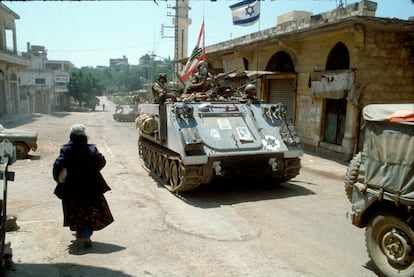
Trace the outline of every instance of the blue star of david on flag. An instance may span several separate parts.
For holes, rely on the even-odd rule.
[[[258,0],[245,0],[230,6],[231,12],[232,10],[233,23],[234,25],[247,26],[251,25],[258,21],[260,16],[260,1]]]

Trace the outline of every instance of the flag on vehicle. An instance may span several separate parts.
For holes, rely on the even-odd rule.
[[[185,82],[192,73],[197,69],[198,65],[201,61],[205,60],[206,56],[204,41],[204,20],[202,23],[198,38],[197,43],[190,56],[184,68],[181,73],[180,79],[184,82]]]
[[[232,10],[233,23],[234,25],[247,26],[252,25],[258,21],[260,16],[260,1],[258,0],[244,0],[240,2],[230,6],[231,12]]]

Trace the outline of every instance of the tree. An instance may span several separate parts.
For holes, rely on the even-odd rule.
[[[83,103],[95,102],[96,96],[101,95],[105,88],[100,78],[98,78],[94,73],[93,75],[92,71],[87,68],[83,68],[79,69],[76,69],[71,72],[71,77],[68,86],[69,95],[73,97],[77,101],[79,102],[79,106],[82,106]]]

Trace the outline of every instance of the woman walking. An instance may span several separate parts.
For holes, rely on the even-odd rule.
[[[59,155],[56,159],[53,166],[53,179],[59,183],[57,187],[61,188],[59,194],[55,189],[55,192],[62,201],[64,221],[63,226],[69,226],[71,231],[76,231],[76,237],[83,240],[85,248],[91,246],[91,237],[94,231],[103,229],[114,221],[106,200],[103,194],[110,189],[100,172],[106,163],[104,156],[100,153],[95,145],[89,144],[85,131],[85,126],[82,124],[74,124],[70,130],[70,141],[61,147]]]

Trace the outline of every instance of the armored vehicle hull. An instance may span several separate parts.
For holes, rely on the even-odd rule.
[[[142,104],[135,124],[141,130],[138,142],[139,154],[148,168],[163,181],[165,186],[172,192],[179,192],[191,190],[202,184],[208,184],[214,179],[219,178],[248,176],[270,178],[279,183],[293,178],[299,174],[302,151],[299,139],[291,121],[286,119],[286,106],[279,104],[268,104],[256,103],[249,101],[245,103],[235,102],[183,102],[165,103],[164,105],[150,104]]]
[[[138,113],[137,110],[137,106],[135,105],[123,105],[125,106],[120,106],[118,107],[113,115],[114,120],[121,122],[134,122],[136,118]]]

